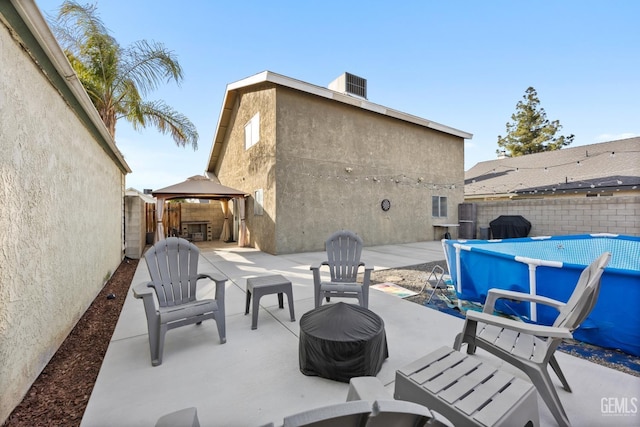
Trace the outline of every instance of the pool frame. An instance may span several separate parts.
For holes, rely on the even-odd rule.
[[[593,245],[604,249],[593,249],[602,252],[606,250],[612,253],[612,261],[604,271],[598,302],[591,314],[573,335],[577,340],[608,348],[618,349],[635,356],[640,356],[640,267],[640,237],[601,233],[597,234],[490,240],[442,240],[447,265],[459,299],[484,303],[489,288],[496,288],[512,290],[545,296],[566,302],[570,296],[581,272],[590,262],[576,262],[569,258],[578,252],[572,248],[574,240],[576,246],[591,244],[585,239],[600,239]],[[501,252],[499,243],[517,244],[537,241],[551,241],[566,250],[554,259],[542,259]],[[543,324],[552,324],[557,314],[556,310],[546,306],[538,306],[534,303],[503,303],[496,307],[503,312],[516,315],[527,321]],[[583,251],[581,257],[597,258],[593,250]],[[620,254],[620,247],[631,247],[631,254]],[[616,252],[618,259],[625,269],[616,267]],[[606,249],[609,245],[616,250]]]

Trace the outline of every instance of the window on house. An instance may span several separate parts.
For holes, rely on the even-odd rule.
[[[248,149],[254,145],[259,142],[260,134],[259,129],[260,131],[259,121],[260,123],[260,116],[258,112],[257,114],[253,116],[251,120],[246,124],[244,129],[245,135],[245,149]]]
[[[443,196],[432,196],[432,217],[447,217],[447,197]]]
[[[254,192],[254,215],[263,215],[263,189],[259,189]]]

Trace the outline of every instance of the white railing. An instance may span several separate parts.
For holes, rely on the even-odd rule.
[[[537,259],[519,256],[514,256],[514,260],[528,265],[529,271],[529,293],[536,296],[537,290],[536,270],[538,266],[558,268],[563,268],[563,263],[562,262]],[[456,289],[458,294],[462,294],[462,288],[463,284],[461,272],[461,259],[460,255],[462,250],[471,251],[472,247],[464,244],[454,243],[456,264]],[[537,310],[535,302],[530,302],[530,312],[531,320],[535,322],[537,321]],[[443,245],[449,270],[451,272],[451,267],[449,264],[449,259],[446,245],[443,240]],[[461,307],[461,303],[458,299],[458,306]]]

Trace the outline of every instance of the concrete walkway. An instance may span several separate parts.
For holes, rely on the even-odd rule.
[[[269,274],[281,274],[292,280],[297,321],[313,307],[312,277],[309,266],[325,259],[322,252],[274,256],[252,249],[228,245],[203,243],[199,268],[202,273],[221,273],[227,276],[226,299],[227,344],[220,345],[215,322],[207,321],[199,326],[188,326],[171,331],[166,336],[163,365],[151,367],[143,304],[129,292],[82,421],[82,426],[154,426],[159,416],[187,407],[196,407],[201,426],[258,426],[271,422],[280,425],[285,416],[318,407],[345,401],[348,385],[317,377],[307,377],[300,372],[298,361],[298,321],[290,322],[288,307],[278,309],[276,294],[262,297],[257,330],[251,330],[251,315],[244,316],[246,278]],[[574,392],[566,393],[556,379],[557,391],[574,426],[640,425],[640,416],[634,408],[640,409],[640,378],[626,374],[558,352],[557,357]],[[451,346],[463,323],[461,319],[371,289],[369,308],[384,318],[389,351],[389,355],[378,376],[392,395],[396,370],[443,345]],[[378,269],[392,268],[445,259],[440,241],[364,248],[362,260]],[[538,398],[541,426],[557,425],[542,400]],[[148,281],[147,265],[141,259],[133,280],[133,284]],[[499,360],[480,350],[478,356],[500,366]],[[202,298],[213,292],[213,285],[204,285],[202,289]],[[520,372],[507,365],[502,368],[525,378]],[[628,413],[623,414],[619,405],[625,402]]]

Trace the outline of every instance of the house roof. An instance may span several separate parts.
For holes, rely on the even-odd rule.
[[[231,121],[234,105],[239,91],[253,86],[267,82],[301,91],[310,94],[322,97],[346,104],[419,125],[466,139],[471,139],[473,135],[469,133],[425,119],[375,104],[364,99],[348,95],[268,71],[264,71],[255,75],[227,85],[222,107],[217,126],[210,154],[207,171],[213,171],[217,163],[225,136]]]
[[[631,138],[515,157],[509,157],[478,163],[465,173],[465,197],[482,196],[506,196],[536,194],[597,193],[624,190],[640,190],[640,137]]]
[[[152,192],[152,196],[166,199],[177,198],[217,199],[224,199],[236,197],[245,197],[245,192],[231,188],[220,184],[217,178],[213,179],[200,175],[195,175],[180,183],[156,190]]]

